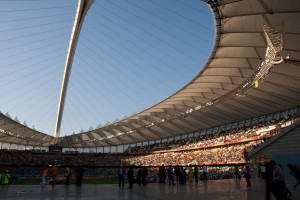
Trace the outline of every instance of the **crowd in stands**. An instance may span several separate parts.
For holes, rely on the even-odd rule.
[[[275,120],[275,119],[265,122],[259,122],[251,125],[247,127],[246,126],[240,127],[235,128],[230,130],[224,130],[211,134],[201,135],[194,137],[187,138],[178,140],[173,140],[169,142],[160,143],[156,143],[151,145],[130,147],[127,148],[124,153],[145,152],[149,152],[167,150],[179,150],[192,148],[199,147],[207,147],[207,146],[220,144],[228,142],[233,142],[241,140],[248,139],[259,136],[264,136],[270,134],[275,134],[283,127],[287,124],[293,123],[291,122],[297,119],[297,115],[287,115],[286,117]],[[268,132],[263,130],[268,129]]]
[[[17,165],[21,166],[28,165],[51,165],[57,162],[62,165],[68,165],[73,166],[77,165],[81,163],[87,164],[90,166],[115,166],[120,164],[120,159],[126,156],[121,155],[107,154],[75,154],[53,153],[42,153],[26,151],[10,150],[12,151],[4,150],[0,150],[0,165],[11,165],[15,166]]]
[[[244,161],[244,149],[253,147],[257,144],[256,140],[255,142],[250,142],[246,144],[240,144],[221,147],[217,148],[207,149],[179,152],[172,152],[152,154],[148,155],[134,156],[129,157],[125,159],[126,163],[130,163],[132,165],[156,165],[167,164],[165,165],[172,164],[170,165],[178,164],[185,165],[201,163],[217,163],[215,164],[226,162],[235,162]]]
[[[202,135],[195,137],[164,143],[132,148],[127,150],[125,154],[89,153],[74,154],[60,153],[48,153],[24,151],[12,150],[0,150],[0,169],[10,169],[12,176],[19,177],[25,176],[30,177],[40,176],[44,166],[49,166],[57,163],[59,167],[58,175],[64,176],[64,167],[69,165],[73,176],[74,170],[76,166],[81,165],[85,166],[85,176],[89,177],[112,178],[117,176],[116,167],[121,164],[124,166],[149,166],[149,176],[155,178],[157,171],[157,166],[163,165],[170,165],[174,166],[178,164],[183,166],[194,165],[202,165],[205,163],[212,166],[208,170],[208,178],[213,179],[233,177],[233,173],[229,164],[233,164],[237,163],[241,164],[245,162],[244,153],[248,152],[265,141],[269,137],[279,132],[281,128],[291,124],[296,120],[295,116],[287,116],[284,118],[263,123],[263,122],[254,124],[248,127],[236,128],[229,131],[220,131],[222,132],[206,135]],[[154,152],[157,146],[166,151]],[[223,165],[223,167],[212,167],[218,165]],[[167,150],[172,146],[172,150]]]
[[[52,153],[20,152],[22,151],[10,151],[4,150],[0,151],[0,165],[19,166],[34,165],[38,166],[49,165],[56,163],[63,165],[75,166],[82,163],[84,165],[101,167],[106,166],[117,166],[122,163],[124,165],[144,165],[179,164],[184,165],[200,163],[214,163],[231,162],[244,161],[244,157],[243,153],[245,150],[249,151],[257,145],[264,141],[262,140],[258,140],[250,142],[223,146],[219,147],[179,152],[171,152],[151,154],[134,154],[130,155],[126,154],[74,154]]]

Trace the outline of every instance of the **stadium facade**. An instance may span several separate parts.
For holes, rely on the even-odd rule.
[[[139,113],[115,123],[99,128],[78,134],[62,137],[56,137],[34,130],[15,121],[6,115],[0,113],[0,136],[1,148],[22,148],[27,147],[39,149],[44,149],[54,145],[61,146],[65,149],[74,150],[100,152],[123,152],[128,146],[143,145],[202,134],[207,134],[259,121],[266,121],[283,116],[300,112],[300,25],[300,1],[294,0],[210,0],[206,2],[211,9],[214,18],[215,28],[215,36],[213,48],[207,62],[200,72],[190,82],[177,92],[163,101]]]

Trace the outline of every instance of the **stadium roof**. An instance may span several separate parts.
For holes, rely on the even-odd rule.
[[[74,148],[104,146],[114,146],[160,139],[214,127],[250,118],[285,108],[299,105],[300,99],[300,0],[226,0],[216,1],[212,0],[207,2],[210,6],[214,16],[215,24],[215,41],[211,54],[202,70],[183,88],[165,100],[139,113],[118,122],[103,127],[78,134],[57,138],[40,132],[23,125],[4,114],[0,114],[0,129],[5,130],[0,132],[0,142],[12,143],[33,146],[47,146],[56,144]]]

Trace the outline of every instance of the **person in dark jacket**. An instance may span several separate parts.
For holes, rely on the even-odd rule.
[[[83,165],[79,165],[76,169],[76,186],[82,186],[82,182],[84,170],[82,166]]]
[[[178,164],[175,166],[175,171],[176,179],[177,183],[180,179],[180,174],[179,176],[180,170]]]
[[[185,184],[186,180],[186,171],[185,170],[181,165],[180,170],[180,174],[179,172],[180,180],[180,184]]]
[[[273,175],[273,169],[270,165],[269,162],[265,162],[266,171],[265,176],[266,190],[265,194],[266,198],[266,200],[270,200],[271,187],[270,183],[272,179]]]
[[[118,169],[119,185],[120,187],[122,183],[122,186],[124,186],[124,180],[125,170],[122,166],[121,164],[120,167]]]
[[[133,188],[134,174],[133,169],[131,166],[128,172],[128,177],[129,185],[129,189],[132,189]]]
[[[139,168],[137,178],[137,182],[139,185],[140,186],[142,182],[142,170],[140,169]]]
[[[146,178],[148,174],[148,171],[145,165],[142,170],[142,182],[143,186],[146,186],[147,184]]]
[[[160,166],[158,175],[159,177],[159,184],[163,183],[164,184],[165,184],[166,174],[166,170],[163,164],[162,166]]]
[[[300,184],[300,170],[298,166],[296,165],[294,168],[294,174],[297,180],[297,183],[293,186],[296,191],[296,187]]]
[[[276,198],[277,199],[289,199],[287,196],[287,195],[289,192],[291,196],[291,192],[286,188],[285,183],[285,178],[283,172],[283,171],[279,164],[278,164],[273,160],[271,160],[270,163],[273,169],[273,176],[271,182],[270,181],[271,187],[271,191]]]
[[[172,181],[173,185],[175,185],[174,180],[173,169],[171,165],[169,165],[169,167],[167,169],[169,181],[169,184],[170,186]]]
[[[199,170],[197,166],[195,164],[194,168],[194,172],[195,182],[198,182],[199,177],[198,176]]]
[[[251,187],[250,177],[251,178],[250,170],[249,166],[246,166],[245,172],[244,172],[247,184],[247,187]]]

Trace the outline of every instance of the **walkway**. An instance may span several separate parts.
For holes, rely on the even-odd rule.
[[[84,185],[81,187],[77,187],[73,185],[67,187],[62,185],[58,185],[54,187],[50,186],[43,187],[36,185],[18,185],[4,186],[0,187],[0,199],[17,200],[34,200],[38,199],[49,200],[55,199],[58,200],[62,199],[75,200],[91,200],[95,199],[106,200],[126,200],[133,199],[137,200],[141,199],[146,200],[181,200],[206,199],[204,200],[212,199],[241,200],[246,199],[253,200],[264,199],[264,182],[257,179],[252,180],[252,187],[247,189],[245,180],[238,181],[232,180],[220,180],[210,181],[206,184],[202,182],[183,185],[178,184],[174,186],[154,184],[149,184],[145,187],[134,185],[133,189],[129,190],[127,185],[120,187],[117,185]],[[292,183],[296,182],[292,179],[288,181],[288,187],[293,193],[292,199],[300,199],[300,186],[296,192],[292,187]]]

